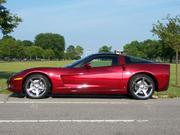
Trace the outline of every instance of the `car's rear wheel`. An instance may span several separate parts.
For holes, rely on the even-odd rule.
[[[133,76],[130,81],[129,84],[129,92],[132,97],[138,99],[146,99],[150,98],[153,94],[155,89],[155,83],[153,79],[149,76],[144,74],[138,74],[134,76]]]
[[[37,99],[43,98],[47,96],[50,90],[50,83],[48,79],[48,78],[43,75],[39,74],[33,74],[29,76],[28,76],[25,81],[24,84],[24,90],[27,96],[27,97]]]

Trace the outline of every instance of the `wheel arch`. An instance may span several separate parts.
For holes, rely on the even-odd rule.
[[[155,91],[158,91],[158,82],[155,76],[152,74],[148,72],[140,72],[133,74],[128,81],[127,87],[129,91],[129,85],[130,81],[132,78],[133,77],[136,75],[140,74],[144,74],[147,75],[152,78],[155,83]]]
[[[46,73],[38,72],[32,72],[30,73],[24,76],[26,77],[23,78],[22,87],[22,93],[24,94],[25,93],[24,88],[24,83],[29,76],[35,74],[39,74],[45,76],[48,80],[50,84],[51,91],[50,92],[52,91],[53,84],[50,78]]]

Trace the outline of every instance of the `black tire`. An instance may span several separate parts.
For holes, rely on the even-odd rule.
[[[134,76],[133,76],[130,81],[128,87],[129,93],[133,98],[143,100],[151,98],[154,92],[155,88],[155,83],[153,79],[149,76],[145,74],[138,74]]]
[[[28,98],[37,99],[39,99],[44,98],[48,96],[51,89],[51,85],[48,78],[46,76],[39,74],[33,74],[29,76],[28,76],[25,81],[23,87],[25,93]],[[39,84],[39,88],[38,86]],[[35,91],[37,92],[34,92]],[[37,94],[38,93],[40,94]]]

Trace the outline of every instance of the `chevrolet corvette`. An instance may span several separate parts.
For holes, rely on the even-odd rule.
[[[30,98],[37,98],[35,99],[43,98],[51,94],[114,94],[128,94],[137,99],[147,99],[151,97],[155,91],[160,92],[168,89],[170,73],[170,64],[160,64],[139,58],[134,57],[121,54],[109,53],[99,53],[97,54],[93,54],[64,67],[42,67],[27,69],[23,71],[13,75],[7,81],[8,85],[8,89],[13,92],[24,94]]]

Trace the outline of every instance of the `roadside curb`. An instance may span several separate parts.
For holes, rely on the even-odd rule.
[[[152,98],[154,99],[158,99],[159,97],[155,95],[153,95]]]
[[[0,94],[0,102],[7,102],[9,97],[11,94],[12,93],[8,94]]]

